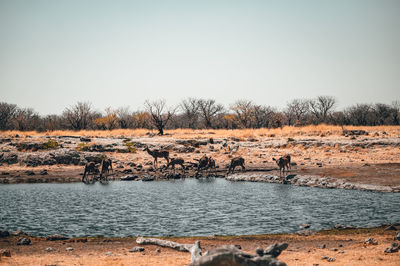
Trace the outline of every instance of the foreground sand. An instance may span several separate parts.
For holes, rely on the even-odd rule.
[[[254,253],[257,247],[266,247],[271,244],[279,242],[289,242],[289,248],[280,255],[279,259],[291,265],[400,265],[400,252],[387,254],[383,251],[394,242],[395,231],[389,230],[384,230],[384,227],[370,229],[347,229],[322,231],[310,236],[301,236],[294,234],[290,234],[225,237],[221,236],[213,237],[201,237],[169,238],[170,240],[181,243],[192,243],[200,238],[202,247],[207,250],[222,245],[240,245],[245,252]],[[17,237],[0,238],[0,249],[7,249],[11,250],[12,257],[2,257],[0,263],[4,265],[188,265],[190,261],[190,254],[152,245],[144,246],[145,251],[132,253],[128,250],[139,245],[135,244],[135,238],[104,238],[72,239],[64,241],[48,241],[38,238],[33,238],[30,246],[16,246]],[[379,243],[376,245],[364,245],[365,239],[372,237]],[[322,259],[323,255],[335,259],[332,263]],[[54,248],[50,253],[45,249],[49,247]],[[72,247],[73,251],[66,251],[66,247]],[[321,248],[324,243],[327,248]]]

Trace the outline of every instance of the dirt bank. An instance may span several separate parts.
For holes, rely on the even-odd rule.
[[[261,235],[251,236],[223,236],[201,237],[165,238],[179,243],[194,243],[196,239],[201,239],[201,244],[204,249],[209,250],[222,245],[240,245],[243,251],[254,253],[257,247],[266,247],[272,244],[285,242],[289,243],[289,248],[278,257],[289,265],[400,265],[400,253],[384,253],[385,249],[398,241],[394,241],[395,231],[383,229],[387,226],[371,229],[338,229],[321,231],[309,236],[302,236],[295,234]],[[132,248],[138,246],[133,238],[84,238],[54,241],[47,241],[43,238],[27,237],[31,239],[31,244],[26,246],[17,245],[17,240],[22,236],[12,236],[0,238],[0,249],[7,249],[11,251],[11,257],[1,257],[1,264],[8,265],[131,265],[188,265],[190,261],[190,254],[152,245],[143,246],[145,251],[139,252],[129,252]],[[377,245],[365,244],[365,239],[373,237]],[[333,262],[328,262],[326,258],[334,258]],[[68,252],[66,248],[73,248]]]

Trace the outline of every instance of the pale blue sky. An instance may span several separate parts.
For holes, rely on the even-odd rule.
[[[250,0],[234,1],[167,1],[120,1],[54,0],[40,1],[0,0],[0,100],[26,107],[33,107],[42,114],[61,113],[64,108],[78,101],[90,101],[99,111],[106,107],[130,106],[132,110],[141,109],[145,100],[163,98],[171,105],[177,104],[185,97],[212,98],[226,105],[241,99],[248,99],[260,104],[284,107],[287,101],[296,98],[311,98],[321,95],[336,96],[340,109],[355,103],[389,102],[400,99],[400,1],[375,0],[254,1]]]

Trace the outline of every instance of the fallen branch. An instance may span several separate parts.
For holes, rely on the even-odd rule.
[[[256,255],[246,253],[240,250],[235,246],[224,246],[208,251],[202,256],[202,249],[200,245],[200,241],[196,241],[195,244],[181,244],[171,241],[152,238],[147,238],[139,237],[136,241],[137,243],[142,245],[149,244],[157,245],[163,247],[168,247],[180,251],[191,253],[191,259],[190,266],[214,266],[221,265],[244,266],[250,265],[255,266],[266,266],[270,265],[279,266],[286,266],[284,262],[279,261],[276,257],[280,255],[282,251],[288,247],[287,243],[272,245],[263,250],[259,247],[256,251]]]

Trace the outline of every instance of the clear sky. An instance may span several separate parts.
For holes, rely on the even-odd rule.
[[[252,100],[256,103],[284,107],[289,100],[297,98],[311,98],[321,95],[335,96],[341,108],[357,103],[391,102],[400,98],[400,0],[321,0],[265,1],[245,0],[209,1],[203,0],[193,1],[145,0],[141,1],[59,0],[0,0],[0,100],[26,107],[32,107],[42,114],[61,113],[64,108],[80,101],[89,101],[99,110],[109,107],[130,106],[132,110],[141,109],[145,100],[164,98],[171,105],[177,104],[185,97],[212,98],[226,105],[241,99]]]

